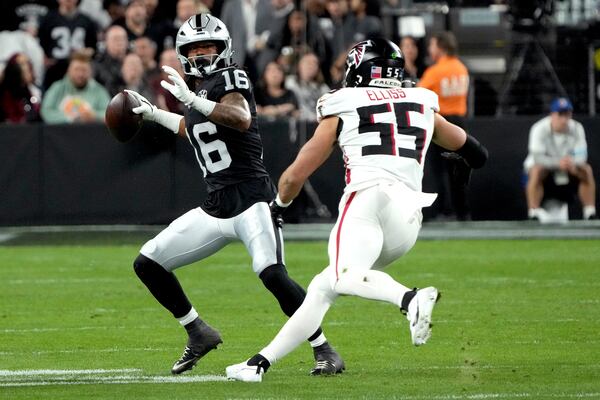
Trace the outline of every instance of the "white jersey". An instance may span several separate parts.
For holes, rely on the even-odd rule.
[[[433,92],[424,88],[385,88],[361,87],[359,88],[345,88],[326,94],[320,98],[317,104],[317,117],[319,122],[324,118],[330,116],[339,117],[341,121],[338,127],[338,143],[343,152],[346,171],[346,192],[353,192],[376,184],[382,180],[400,181],[416,192],[421,192],[425,155],[431,142],[434,128],[434,114],[439,111],[438,96]]]

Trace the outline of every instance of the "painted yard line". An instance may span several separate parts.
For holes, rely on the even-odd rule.
[[[155,330],[156,326],[142,325],[116,326],[97,325],[99,326],[66,327],[29,328],[15,329],[13,328],[0,330],[0,334],[3,333],[36,333],[70,331],[77,331],[100,330],[110,330],[133,329],[142,330],[151,329]]]
[[[172,351],[172,348],[153,348],[147,347],[145,348],[118,348],[96,349],[89,349],[67,350],[55,350],[33,351],[29,354],[35,355],[52,354],[94,353],[103,353],[126,352],[137,352],[144,351],[151,352]],[[23,354],[21,353],[13,352],[10,354]]]
[[[164,376],[142,375],[123,375],[93,376],[93,375],[80,377],[69,376],[43,377],[48,382],[91,382],[122,381],[126,382],[131,381],[164,382],[193,382],[209,380],[214,381],[227,380],[226,377],[219,375],[202,375],[180,376]],[[26,377],[29,379],[20,379],[13,381],[20,383],[35,383],[40,381],[32,378],[33,377]]]
[[[98,369],[76,370],[62,370],[42,369],[40,370],[0,370],[0,377],[9,376],[29,376],[52,375],[68,375],[72,374],[85,375],[103,374],[116,373],[131,373],[135,372],[137,373],[143,371],[140,369]]]
[[[122,282],[121,280],[113,278],[62,278],[58,279],[54,278],[49,278],[45,279],[17,279],[7,280],[6,282],[10,284],[68,284],[91,283],[101,283]]]
[[[183,376],[173,377],[175,376],[146,376],[142,375],[100,376],[95,376],[78,377],[70,375],[65,377],[45,377],[45,380],[26,380],[20,379],[8,381],[0,379],[0,387],[27,387],[57,385],[81,385],[104,384],[146,384],[191,383],[212,382],[227,381],[227,377],[216,375],[205,375]]]
[[[46,332],[69,331],[76,331],[99,330],[106,330],[121,329],[132,328],[132,327],[120,326],[86,326],[82,327],[74,327],[64,328],[66,327],[58,328],[41,328],[19,329],[6,329],[0,330],[0,333],[42,333]],[[134,327],[135,328],[143,328],[141,327]],[[146,329],[149,327],[143,327]]]
[[[67,350],[47,350],[26,352],[6,351],[0,352],[0,355],[21,355],[26,354],[37,355],[60,354],[94,353],[106,353],[129,352],[160,352],[173,351],[173,348],[111,348],[107,349],[89,349]]]

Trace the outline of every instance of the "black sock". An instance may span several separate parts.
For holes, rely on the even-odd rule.
[[[179,282],[173,273],[167,271],[160,265],[154,261],[140,254],[134,262],[134,268],[135,272],[139,278],[147,287],[151,293],[158,301],[162,305],[173,314],[175,318],[180,318],[184,316],[190,311],[192,307],[183,290]]]
[[[268,372],[267,371],[271,364],[270,363],[265,357],[259,354],[256,354],[251,358],[247,361],[247,365],[251,366],[255,366],[263,368],[264,372]]]
[[[415,296],[417,292],[417,288],[415,288],[411,291],[409,291],[405,293],[402,299],[401,304],[401,310],[405,312],[409,311],[408,310],[408,306],[411,301]]]
[[[296,282],[290,278],[284,265],[280,264],[274,264],[264,269],[259,276],[265,286],[277,299],[282,310],[290,318],[300,306],[304,300],[306,293],[302,287]],[[308,341],[312,341],[322,334],[322,329],[319,327],[315,333],[309,337]]]

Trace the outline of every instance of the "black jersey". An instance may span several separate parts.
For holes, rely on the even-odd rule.
[[[252,121],[248,130],[243,132],[212,122],[205,115],[194,109],[185,109],[185,122],[188,138],[194,149],[201,168],[203,170],[209,196],[202,208],[210,214],[222,218],[233,216],[258,201],[270,201],[274,195],[273,187],[262,160],[262,142],[259,134],[252,86],[245,72],[237,67],[229,67],[212,73],[197,84],[195,91],[198,96],[217,102],[228,93],[237,92],[244,96],[250,107]],[[223,196],[223,193],[231,193],[231,196]],[[229,201],[233,204],[224,204]]]
[[[72,51],[88,47],[95,50],[97,41],[97,32],[95,23],[89,18],[81,13],[77,13],[71,17],[63,16],[56,10],[52,10],[41,20],[38,35],[40,39],[40,44],[44,51],[47,57],[59,60],[65,60],[69,58]]]

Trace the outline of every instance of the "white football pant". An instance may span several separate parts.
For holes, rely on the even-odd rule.
[[[397,282],[387,274],[379,270],[408,252],[416,242],[422,219],[421,208],[431,205],[436,196],[412,191],[402,184],[385,182],[356,192],[345,194],[340,202],[338,219],[330,235],[328,249],[330,265],[314,278],[308,288],[306,297],[302,305],[283,327],[273,341],[259,353],[265,357],[272,363],[283,357],[294,349],[319,327],[326,312],[339,295],[354,295],[369,299],[388,302],[400,307],[403,296],[410,289]]]
[[[245,211],[234,217],[226,219],[220,219],[209,215],[199,207],[189,211],[175,220],[171,224],[143,246],[140,253],[156,262],[171,272],[177,268],[203,259],[215,253],[233,241],[240,240],[244,243],[252,258],[252,266],[254,271],[258,276],[266,267],[279,263],[284,264],[283,242],[280,230],[275,231],[267,202],[261,202],[253,205]]]

